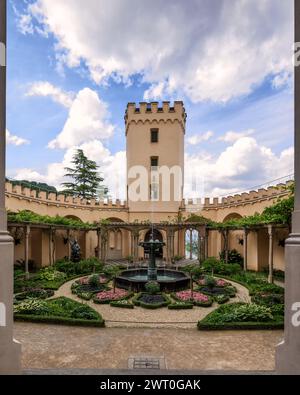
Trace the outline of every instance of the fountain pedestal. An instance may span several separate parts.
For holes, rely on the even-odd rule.
[[[151,240],[147,242],[141,242],[138,244],[149,251],[150,260],[149,261],[147,275],[148,273],[148,280],[151,281],[157,281],[157,274],[156,259],[155,254],[161,247],[165,245],[165,243],[158,240],[149,239]]]

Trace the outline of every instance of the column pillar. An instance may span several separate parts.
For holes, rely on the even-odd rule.
[[[175,232],[172,228],[171,235],[171,263],[173,259],[175,254]]]
[[[138,249],[139,235],[139,231],[134,230],[133,239],[133,249],[134,261],[137,262],[138,260]]]
[[[52,266],[52,259],[53,253],[52,249],[53,249],[52,237],[53,237],[52,233],[53,231],[51,227],[49,230],[49,265]]]
[[[106,229],[102,229],[100,230],[101,234],[101,259],[104,264],[106,261],[106,254],[107,246],[108,230]]]
[[[24,227],[25,242],[24,245],[24,253],[25,269],[25,273],[26,279],[29,279],[29,244],[30,226],[28,225]]]
[[[243,247],[244,253],[244,263],[243,267],[244,271],[247,271],[248,261],[248,239],[249,229],[245,228],[244,228],[244,243]]]
[[[71,259],[71,249],[70,238],[71,232],[69,228],[67,231],[67,251],[68,261],[72,260]]]
[[[292,225],[292,233],[286,241],[285,248],[285,259],[286,263],[285,270],[285,320],[284,339],[277,348],[276,359],[276,369],[279,374],[300,374],[300,289],[299,285],[300,271],[300,67],[295,63],[295,135],[295,202]],[[300,2],[295,0],[294,4],[295,26],[295,42],[300,43]]]
[[[224,241],[224,247],[225,259],[225,263],[228,263],[228,245],[229,231],[230,230],[226,229],[221,233],[223,233]]]
[[[197,256],[199,263],[200,265],[201,263],[201,252],[202,248],[201,244],[202,240],[201,239],[201,234],[199,229],[198,232],[198,246],[197,250],[198,254],[197,253],[198,257]]]
[[[101,230],[99,229],[97,229],[97,256],[98,260],[101,260]]]
[[[13,340],[13,275],[14,253],[14,243],[12,238],[7,231],[7,219],[5,205],[5,153],[6,131],[6,14],[6,0],[0,0],[0,373],[19,373],[21,369],[21,345],[17,342]]]
[[[193,231],[194,230],[190,229],[190,242],[189,240],[190,248],[190,252],[189,257],[190,255],[190,260],[192,260],[192,254],[193,238]]]
[[[206,228],[205,233],[205,260],[208,259],[209,251],[208,253],[209,247],[209,229]]]
[[[170,229],[167,228],[166,231],[166,243],[167,259],[167,264],[170,264],[171,262],[171,238]]]
[[[273,266],[274,254],[274,250],[273,231],[273,226],[271,225],[268,226],[269,244],[269,260],[268,258],[269,270],[268,281],[269,283],[273,283]]]

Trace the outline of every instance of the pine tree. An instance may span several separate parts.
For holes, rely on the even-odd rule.
[[[74,164],[74,168],[65,167],[66,172],[65,177],[73,178],[74,182],[66,182],[62,184],[65,188],[64,192],[76,196],[84,198],[95,198],[97,188],[103,180],[98,174],[98,167],[95,161],[89,160],[81,149],[77,149],[77,150],[73,157],[72,163]]]

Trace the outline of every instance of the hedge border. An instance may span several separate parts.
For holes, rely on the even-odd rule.
[[[198,321],[197,326],[198,330],[263,330],[284,329],[284,322],[278,322],[280,321],[274,322],[244,322],[222,323],[209,323]]]
[[[173,310],[178,310],[193,309],[194,305],[191,303],[187,303],[179,305],[174,303],[172,303],[168,305],[168,309]]]
[[[119,303],[122,301],[118,300],[120,301],[114,301],[110,302],[110,306],[115,307],[123,308],[132,309],[134,308],[134,304],[130,303],[126,304]]]
[[[105,327],[105,320],[101,319],[97,320],[88,320],[71,318],[55,316],[49,316],[25,314],[14,314],[14,321],[29,322],[40,323],[55,324],[75,326],[79,326],[100,327]]]

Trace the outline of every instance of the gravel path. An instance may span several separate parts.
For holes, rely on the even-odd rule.
[[[170,310],[167,308],[161,308],[153,310],[137,307],[130,309],[112,307],[108,304],[96,304],[91,301],[84,301],[71,292],[71,285],[76,280],[71,280],[60,287],[59,291],[56,291],[54,297],[64,296],[77,301],[82,302],[87,304],[101,314],[106,323],[106,327],[136,327],[159,328],[195,328],[196,323],[218,307],[217,302],[208,308],[194,306],[194,308],[190,310]],[[231,302],[236,302],[241,301],[246,302],[250,302],[249,292],[245,287],[231,281],[231,282],[238,290],[236,297],[231,299]]]

